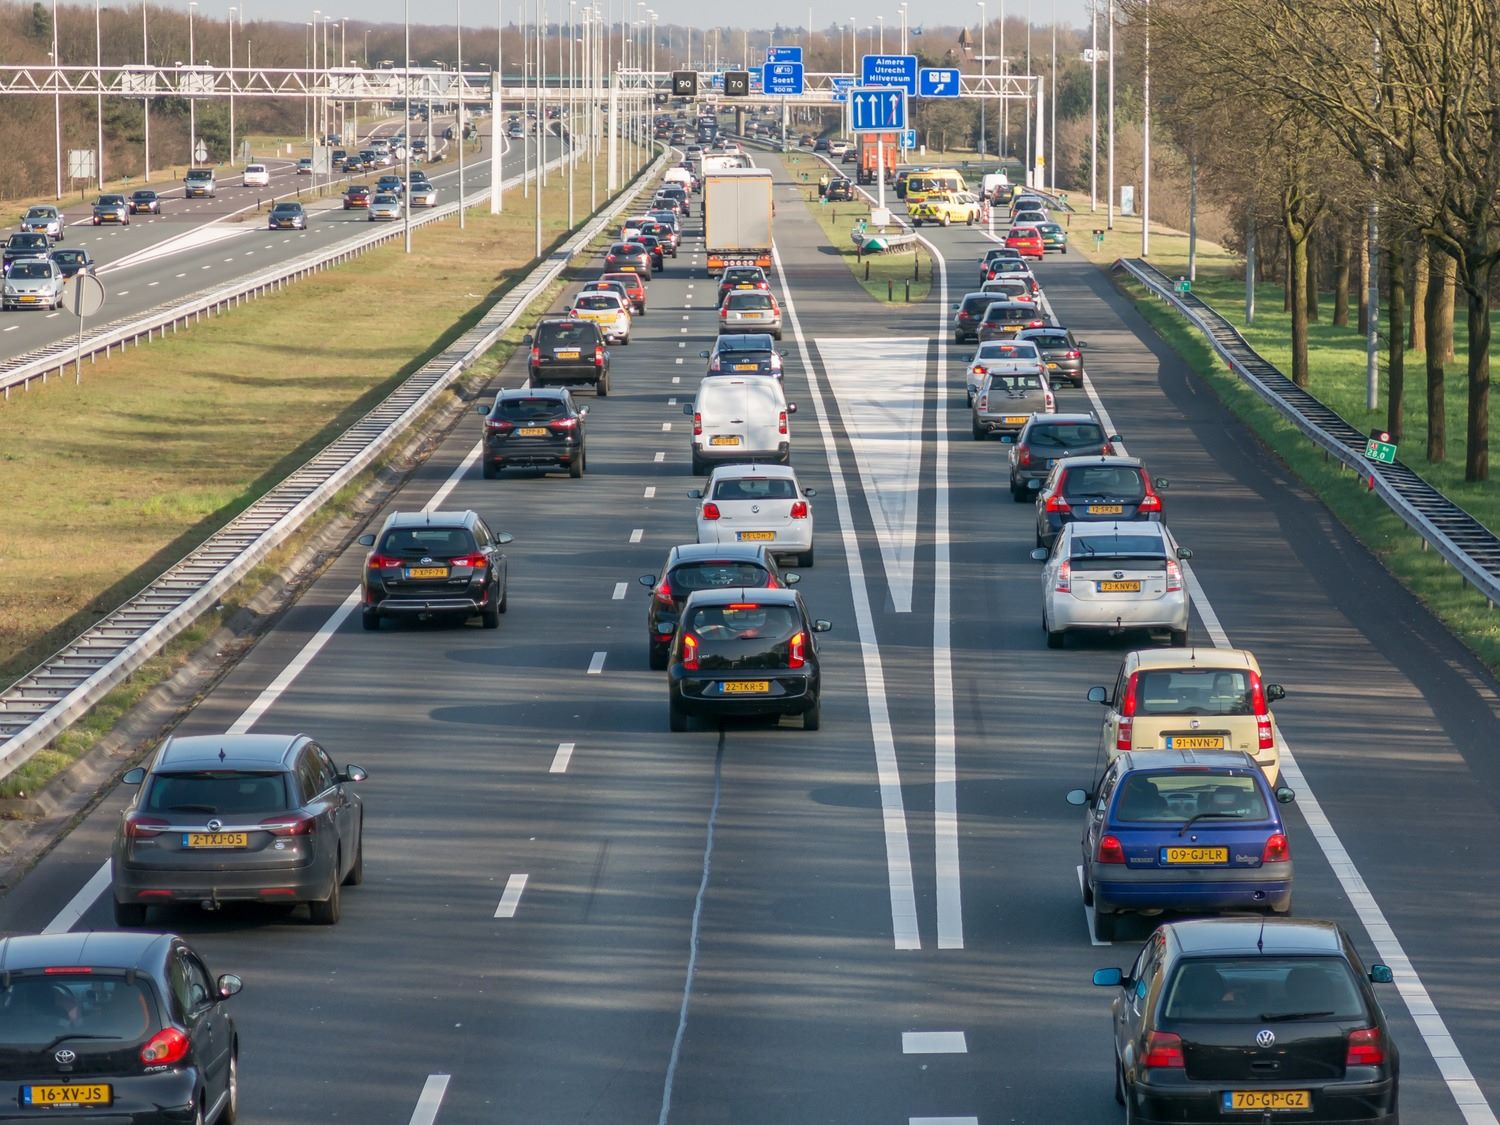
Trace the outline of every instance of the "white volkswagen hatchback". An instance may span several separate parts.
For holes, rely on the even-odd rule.
[[[814,519],[810,498],[816,495],[816,489],[801,489],[793,468],[779,465],[731,464],[715,467],[706,488],[691,490],[687,495],[701,502],[697,518],[697,536],[699,544],[762,543],[775,556],[792,558],[796,567],[807,568],[814,566]]]

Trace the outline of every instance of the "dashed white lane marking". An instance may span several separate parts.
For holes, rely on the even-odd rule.
[[[520,900],[528,879],[528,875],[523,873],[513,873],[508,879],[494,914],[494,918],[513,918],[516,913]]]
[[[678,405],[678,399],[675,397],[670,397],[667,402],[667,406],[674,406]]]
[[[628,587],[627,582],[617,582],[614,587],[612,595],[612,600],[624,600]]]
[[[672,429],[672,422],[663,422],[661,425],[661,430],[666,433]]]
[[[686,341],[679,341],[677,345],[680,348],[686,348]]]
[[[688,328],[684,327],[680,329],[681,333],[685,334],[689,331]]]
[[[674,360],[676,365],[681,365],[684,361],[682,357],[678,357]]]
[[[116,295],[121,296],[129,295],[130,291],[128,290],[119,290]]]
[[[655,497],[656,493],[656,486],[646,486],[644,490],[644,499],[651,499]]]
[[[643,533],[643,528],[636,528],[631,531],[629,539],[629,543],[638,543],[642,541]]]
[[[688,321],[691,317],[687,314],[685,314],[681,317],[684,321]]]
[[[158,281],[153,281],[148,283],[148,287],[154,287],[160,284]]]
[[[975,1116],[951,1117],[915,1117],[909,1118],[909,1125],[978,1125],[979,1119]]]
[[[932,1031],[930,1032],[904,1032],[902,1036],[902,1048],[904,1054],[934,1054],[967,1053],[966,1036],[963,1031]]]
[[[665,451],[658,451],[654,454],[653,463],[662,463],[665,459]]]
[[[184,273],[175,274],[175,278],[183,278],[187,275]]]
[[[4,331],[7,332],[17,330],[18,325],[12,325],[5,328]]]
[[[592,656],[587,669],[587,674],[592,675],[598,675],[602,673],[605,663],[607,655],[605,651],[596,651]]]
[[[680,384],[681,380],[681,376],[674,376],[671,380],[673,384]]]
[[[212,268],[210,264],[206,264],[200,267],[201,270],[208,270]]]
[[[52,311],[54,312],[47,313],[45,317],[47,319],[51,319],[56,317],[60,315],[60,312]]]
[[[549,768],[549,774],[555,774],[565,773],[575,747],[575,742],[560,742],[558,746],[553,760]]]
[[[431,1074],[426,1080],[413,1113],[409,1120],[409,1125],[432,1125],[435,1121],[450,1079],[448,1074]]]

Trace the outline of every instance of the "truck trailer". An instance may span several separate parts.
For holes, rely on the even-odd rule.
[[[768,269],[772,266],[772,179],[770,170],[762,168],[734,168],[704,171],[702,199],[707,266],[710,275],[716,275],[729,266],[758,266]]]

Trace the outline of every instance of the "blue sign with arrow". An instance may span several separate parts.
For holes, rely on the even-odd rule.
[[[922,68],[919,73],[918,97],[960,97],[960,71],[956,68]]]
[[[907,127],[906,101],[904,89],[891,87],[855,87],[850,90],[848,95],[852,105],[853,131],[860,132],[900,131]]]
[[[803,48],[799,46],[779,46],[773,45],[768,47],[766,60],[768,64],[785,63],[796,63],[801,64],[803,60]]]
[[[768,62],[765,67],[763,78],[763,91],[769,95],[801,96],[804,92],[804,66],[801,61],[784,63]]]
[[[849,89],[853,87],[855,80],[852,76],[837,75],[832,77],[831,82],[833,89],[832,100],[836,103],[847,103]]]
[[[917,93],[918,69],[916,55],[893,55],[867,54],[862,56],[861,85],[867,87],[899,87],[914,97]]]

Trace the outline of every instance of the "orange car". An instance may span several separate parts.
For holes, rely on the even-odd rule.
[[[1033,257],[1039,260],[1044,257],[1045,247],[1039,230],[1033,226],[1015,226],[1010,229],[1005,242],[1006,247],[1017,250],[1024,257]]]
[[[634,315],[646,315],[647,293],[645,284],[639,274],[630,272],[606,272],[600,275],[600,280],[620,282],[626,289]]]

